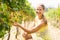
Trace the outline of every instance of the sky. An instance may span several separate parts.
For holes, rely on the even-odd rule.
[[[60,5],[60,0],[28,0],[35,9],[38,4],[43,4],[47,7],[52,7],[57,8],[58,6],[59,3]]]

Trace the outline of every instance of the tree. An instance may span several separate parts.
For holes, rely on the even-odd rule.
[[[33,9],[28,1],[29,0],[0,0],[0,37],[3,37],[6,33],[6,31],[10,32],[10,28],[11,28],[13,22],[23,23],[22,22],[22,20],[26,21],[27,20],[33,20],[35,16],[35,12],[34,9]],[[30,17],[30,18],[29,19],[29,17]],[[10,33],[9,34],[10,36]],[[8,38],[8,40],[9,40],[9,39]]]

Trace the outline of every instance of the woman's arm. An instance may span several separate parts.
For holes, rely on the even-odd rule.
[[[47,22],[43,21],[41,24],[36,27],[30,28],[32,29],[28,29],[24,27],[23,27],[19,24],[15,23],[17,24],[13,24],[16,26],[22,28],[25,32],[29,33],[33,33],[37,31],[41,28],[47,25]]]

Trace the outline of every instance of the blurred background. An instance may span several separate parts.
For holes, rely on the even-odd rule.
[[[48,28],[50,35],[52,39],[53,40],[60,40],[60,0],[0,0],[0,40],[23,40],[25,39],[21,37],[21,33],[23,33],[23,30],[14,26],[12,26],[12,25],[13,22],[17,22],[23,25],[24,27],[25,23],[28,27],[29,24],[26,24],[26,21],[30,22],[31,21],[35,18],[36,15],[35,12],[36,14],[35,10],[37,6],[37,5],[42,4],[44,4],[46,8],[45,11],[45,13],[44,14],[47,20],[48,24]],[[24,20],[24,23],[25,21],[24,25],[22,24]],[[13,38],[12,39],[12,37],[13,37]]]

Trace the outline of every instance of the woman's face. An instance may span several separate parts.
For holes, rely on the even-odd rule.
[[[44,12],[44,10],[42,6],[38,6],[36,10],[36,12],[39,18],[40,17],[41,17]]]

